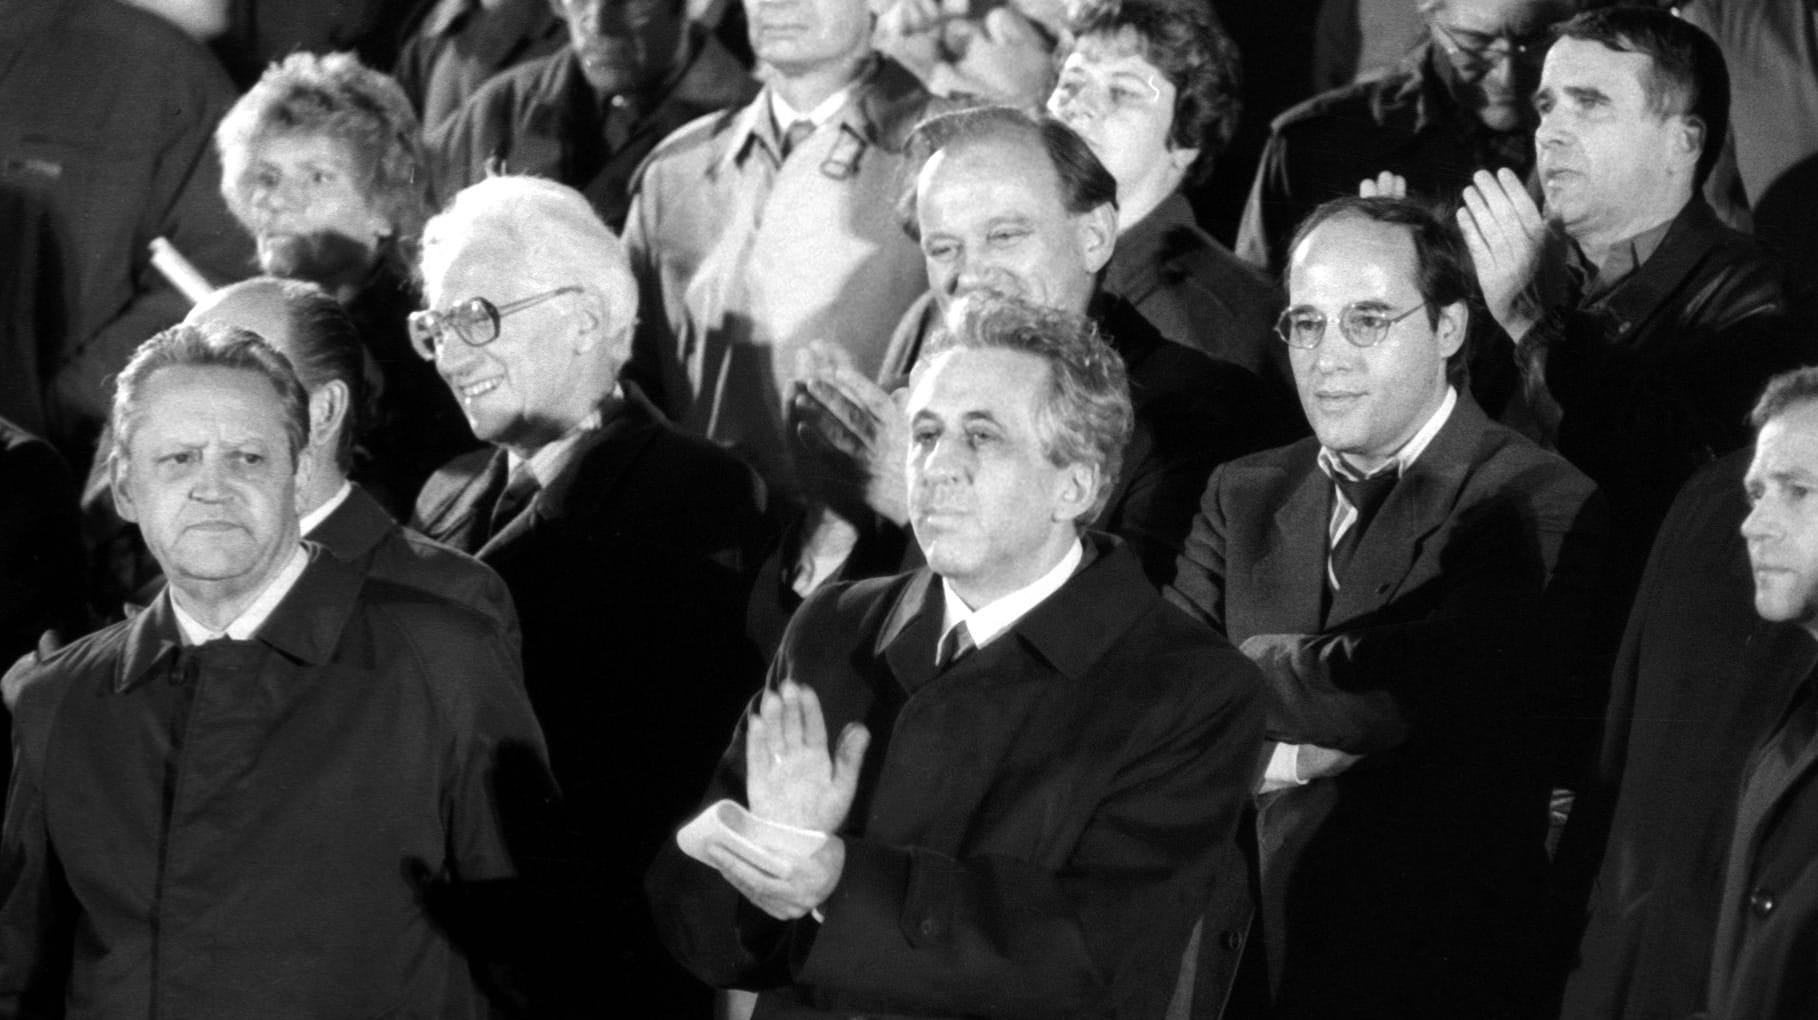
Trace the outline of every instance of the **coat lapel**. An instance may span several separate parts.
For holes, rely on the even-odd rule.
[[[1328,523],[1331,510],[1331,484],[1309,456],[1298,479],[1288,482],[1287,496],[1276,510],[1265,549],[1252,565],[1248,584],[1252,592],[1269,593],[1267,597],[1243,600],[1255,605],[1268,607],[1273,619],[1243,628],[1244,634],[1232,634],[1235,641],[1256,632],[1316,632],[1319,628],[1325,581]]]
[[[444,469],[431,484],[436,484],[439,479],[461,472],[461,480],[418,521],[418,530],[428,537],[470,554],[477,555],[485,543],[488,521],[480,513],[482,502],[489,513],[493,497],[488,483],[508,456],[503,448],[495,448],[490,453],[479,451]]]
[[[1818,690],[1812,690],[1812,673],[1818,665],[1818,645],[1801,631],[1783,626],[1774,628],[1759,646],[1763,667],[1779,679],[1765,689],[1789,691],[1788,700],[1768,736],[1751,756],[1736,820],[1737,846],[1752,856],[1779,805],[1800,779],[1818,765],[1818,740],[1810,740],[1788,768],[1771,771],[1763,768],[1763,756],[1774,753],[1773,746],[1782,728],[1786,726],[1793,711],[1814,711]]]
[[[1467,479],[1476,465],[1489,455],[1481,447],[1489,420],[1462,392],[1449,420],[1396,485],[1359,543],[1350,565],[1348,584],[1334,596],[1326,627],[1341,627],[1392,602],[1417,562],[1428,539],[1449,520]]]

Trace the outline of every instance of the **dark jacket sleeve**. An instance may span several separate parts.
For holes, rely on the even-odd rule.
[[[1444,547],[1442,566],[1423,591],[1399,597],[1394,619],[1361,621],[1327,633],[1255,635],[1241,646],[1262,669],[1271,692],[1268,728],[1271,739],[1319,745],[1363,756],[1400,746],[1423,710],[1435,707],[1449,719],[1493,725],[1496,719],[1531,716],[1539,705],[1554,705],[1560,690],[1536,690],[1535,678],[1562,685],[1582,670],[1594,600],[1601,590],[1602,555],[1608,533],[1607,510],[1592,488],[1581,481],[1528,499],[1497,498],[1469,512]]]
[[[40,664],[30,658],[15,665],[5,679],[6,690],[19,692],[14,729],[14,765],[0,837],[0,1020],[62,1017],[78,909],[48,835],[42,786],[43,751],[56,699],[42,677],[25,677],[23,673],[40,673]]]
[[[795,966],[795,981],[818,992],[837,993],[842,1001],[918,1013],[1040,1018],[1114,1013],[1130,996],[1155,992],[1136,987],[1174,973],[1173,960],[1154,961],[1153,927],[1196,915],[1207,898],[1215,849],[1230,843],[1252,779],[1261,735],[1259,706],[1245,663],[1197,656],[1155,666],[1193,669],[1201,680],[1182,701],[1156,707],[1132,739],[1116,784],[1095,807],[1063,867],[1051,869],[1000,856],[955,859],[919,848],[848,839],[845,869],[824,911],[827,919]]]

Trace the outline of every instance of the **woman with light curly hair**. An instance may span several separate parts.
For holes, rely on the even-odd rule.
[[[410,347],[405,317],[419,305],[410,280],[418,236],[433,207],[419,121],[397,82],[363,65],[352,53],[297,53],[273,64],[227,114],[216,131],[226,203],[255,240],[259,266],[266,274],[315,282],[340,300],[358,325],[372,359],[375,406],[355,474],[399,515],[407,515],[417,490],[432,471],[475,443],[445,386]]]

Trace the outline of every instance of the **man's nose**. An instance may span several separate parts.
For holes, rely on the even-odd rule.
[[[227,476],[228,466],[225,457],[204,455],[191,479],[190,497],[205,502],[218,502],[226,498],[231,492]]]
[[[1764,499],[1755,503],[1741,525],[1741,532],[1746,542],[1751,544],[1771,539],[1776,533],[1774,517],[1768,501]]]

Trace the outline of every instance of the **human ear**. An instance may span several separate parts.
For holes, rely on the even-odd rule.
[[[338,379],[324,384],[309,396],[309,408],[311,447],[331,450],[336,444],[340,430],[345,426],[349,411],[350,395],[346,384]]]
[[[136,523],[138,519],[131,487],[128,459],[121,451],[117,450],[109,455],[110,488],[116,510],[123,520]]]
[[[1441,307],[1435,329],[1442,359],[1448,359],[1461,348],[1468,333],[1469,319],[1469,312],[1465,303],[1461,301]]]
[[[1089,274],[1096,274],[1111,259],[1117,234],[1117,214],[1114,206],[1109,203],[1105,203],[1087,212],[1074,217],[1074,227],[1085,271]]]
[[[1087,523],[1084,519],[1096,501],[1100,480],[1100,466],[1084,462],[1075,462],[1065,467],[1058,494],[1055,520],[1060,521]]]

